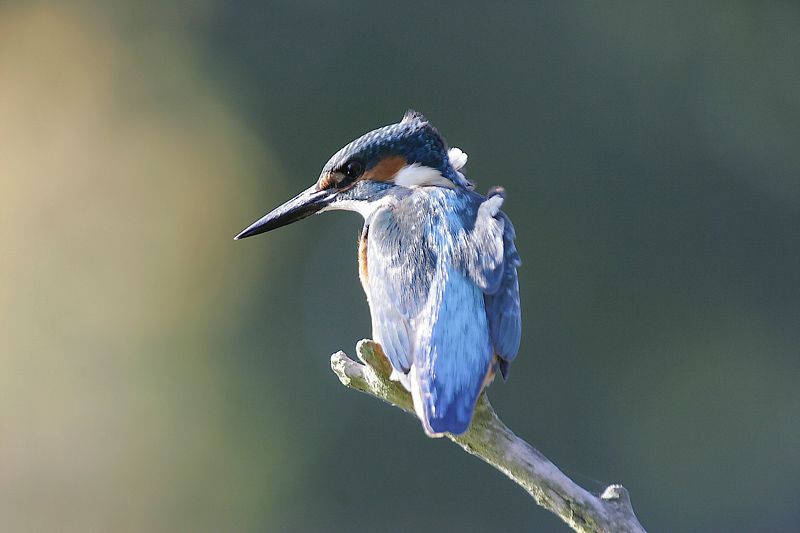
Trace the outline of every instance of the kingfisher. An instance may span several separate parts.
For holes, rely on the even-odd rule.
[[[504,381],[520,347],[521,321],[517,268],[521,263],[514,243],[515,231],[509,218],[500,210],[505,197],[503,188],[493,188],[486,197],[476,192],[463,173],[468,156],[458,148],[448,148],[444,139],[422,114],[410,109],[400,122],[371,131],[343,147],[327,161],[316,183],[243,230],[235,240],[270,231],[318,213],[334,210],[356,211],[365,218],[358,246],[359,279],[366,294],[371,316],[373,340],[379,344],[392,366],[391,378],[400,382],[411,393],[414,408],[428,437],[463,434],[470,426],[478,396],[499,369]]]

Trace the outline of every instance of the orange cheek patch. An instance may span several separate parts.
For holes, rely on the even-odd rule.
[[[362,178],[363,179],[382,182],[390,182],[398,172],[407,165],[407,161],[405,157],[397,155],[393,155],[383,159],[374,167],[365,173]]]

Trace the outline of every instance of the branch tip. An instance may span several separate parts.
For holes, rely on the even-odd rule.
[[[628,490],[620,484],[612,484],[607,487],[601,495],[600,497],[604,500],[630,504],[630,495]]]

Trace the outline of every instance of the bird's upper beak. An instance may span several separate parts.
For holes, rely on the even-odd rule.
[[[235,240],[241,239],[262,233],[287,225],[319,212],[330,204],[336,196],[336,189],[329,189],[317,190],[316,184],[275,209],[248,227],[236,236]]]

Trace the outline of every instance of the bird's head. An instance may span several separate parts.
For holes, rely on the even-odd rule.
[[[461,172],[467,156],[456,148],[448,150],[445,141],[433,126],[418,112],[409,109],[401,122],[374,130],[360,137],[344,147],[331,157],[324,167],[316,183],[311,187],[269,213],[236,236],[236,240],[275,229],[326,210],[342,209],[357,211],[366,216],[389,191],[397,187],[435,186],[467,189],[472,187]]]

